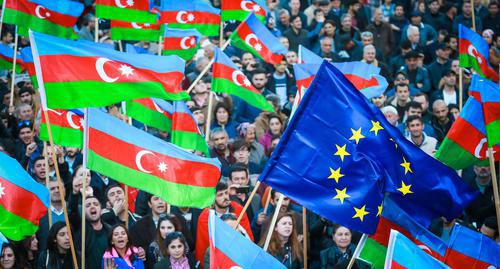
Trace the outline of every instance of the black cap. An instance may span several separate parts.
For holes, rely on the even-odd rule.
[[[422,15],[419,11],[415,11],[411,13],[411,17],[422,17]]]
[[[413,59],[419,58],[419,53],[413,50],[405,54],[404,58],[407,59],[408,59],[415,58]]]

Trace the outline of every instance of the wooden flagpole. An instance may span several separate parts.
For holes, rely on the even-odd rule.
[[[162,48],[163,44],[162,40],[163,36],[160,36],[159,38],[158,47],[158,51],[157,53],[160,57],[162,53]]]
[[[16,70],[17,52],[18,40],[18,36],[17,25],[15,28],[15,35],[14,46],[12,70],[11,79],[11,83],[10,96],[11,94],[10,103],[10,107],[13,107],[14,103],[14,97],[15,99],[14,92],[15,84]]]
[[[472,8],[472,28],[475,33],[476,31],[476,26],[475,15],[474,0],[470,0]]]
[[[257,181],[253,190],[249,196],[240,214],[239,215],[234,228],[238,227],[238,226],[247,210],[252,200],[260,185],[260,181]]]
[[[280,196],[276,206],[274,214],[271,222],[269,227],[265,242],[265,243],[263,248],[266,253],[269,246],[271,238],[273,233],[274,227],[276,224],[280,209],[284,200],[284,196],[283,194],[279,194]]]
[[[207,109],[207,119],[205,127],[205,139],[208,143],[209,140],[210,134],[210,129],[211,125],[212,117],[213,102],[215,93],[209,90],[208,111]]]
[[[268,207],[270,203],[270,201],[272,198],[272,187],[269,187],[269,192],[267,194],[267,198],[265,203],[264,210],[263,212],[267,214]]]
[[[307,210],[304,206],[302,211],[303,237],[303,249],[304,265],[304,269],[308,269],[308,239],[307,241],[308,236],[307,231],[308,231],[307,226]]]
[[[95,21],[95,28],[94,39],[95,43],[98,43],[98,38],[99,26],[98,22],[99,24],[99,20],[96,16]]]
[[[496,173],[495,163],[493,150],[491,146],[488,149],[489,157],[490,173],[491,171],[493,189],[494,193],[494,198],[495,206],[497,221],[497,228],[500,232],[500,198],[498,184]]]
[[[47,150],[47,142],[45,141],[43,142],[44,148],[43,152],[45,169],[46,171],[45,176],[45,180],[46,186],[49,191],[49,195],[50,197],[49,178],[49,170]],[[50,198],[49,201],[48,218],[49,226],[49,230],[52,225],[52,206]],[[63,199],[64,199],[64,197],[60,197]]]

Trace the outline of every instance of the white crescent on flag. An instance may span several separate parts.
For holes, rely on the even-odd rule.
[[[252,34],[247,35],[244,40],[245,42],[246,43],[250,45],[253,48],[258,51],[261,51],[262,49],[262,45],[261,45],[259,40],[255,34],[251,33]],[[254,44],[252,44],[251,40],[254,40]]]
[[[71,111],[68,111],[66,115],[66,119],[69,125],[74,129],[80,129],[81,127],[81,126],[76,124],[73,120],[72,116],[76,114]]]
[[[122,0],[115,0],[115,5],[120,8],[126,8],[127,6],[128,5],[123,5],[121,1]],[[132,0],[132,4],[133,6],[133,2]]]
[[[474,152],[475,157],[479,159],[484,159],[485,157],[482,153],[483,151],[484,146],[487,142],[487,138],[482,138],[477,145]],[[489,155],[487,151],[486,153],[486,157],[488,157],[490,157],[487,155]]]
[[[96,62],[96,69],[98,74],[103,81],[110,83],[112,83],[118,80],[120,78],[118,77],[112,78],[107,75],[104,69],[104,64],[109,61],[111,61],[111,60],[106,58],[100,57],[102,58],[98,58]]]
[[[150,151],[146,150],[142,150],[138,152],[136,156],[135,161],[137,168],[142,172],[147,173],[149,174],[153,172],[148,170],[144,169],[141,163],[141,160],[144,155],[150,154],[154,156],[156,155]]]
[[[193,42],[194,37],[190,36],[189,36],[181,39],[180,44],[181,48],[185,50],[192,48]]]
[[[243,10],[251,12],[258,12],[260,9],[260,7],[253,2],[251,1],[241,1],[240,6],[242,9]]]
[[[39,5],[35,8],[35,12],[36,16],[42,19],[45,19],[46,17],[50,17],[50,13],[48,12],[47,12],[46,8],[40,5]],[[42,11],[45,15],[45,17],[42,13]],[[43,8],[43,11],[42,10]]]
[[[483,61],[482,57],[479,56],[479,52],[477,50],[473,45],[469,45],[468,49],[466,50],[468,50],[468,54],[473,57],[477,60],[479,64],[482,64],[482,59]]]
[[[187,23],[188,21],[183,19],[183,17],[182,19],[183,15],[187,15],[188,13],[185,11],[179,11],[176,16],[176,21],[183,24]]]

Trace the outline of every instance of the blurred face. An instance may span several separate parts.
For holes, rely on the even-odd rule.
[[[342,20],[341,24],[343,29],[346,30],[350,30],[352,26],[352,20],[350,16],[347,16]]]
[[[21,103],[30,104],[31,104],[32,100],[32,95],[28,92],[24,92],[19,96],[20,98]]]
[[[363,56],[364,60],[368,62],[369,63],[373,62],[375,60],[376,54],[375,49],[371,48],[367,49],[365,49],[364,52]]]
[[[386,96],[385,95],[381,95],[377,97],[376,97],[371,100],[373,104],[379,108],[382,108],[384,105],[386,98]]]
[[[30,144],[33,140],[33,132],[32,132],[30,127],[24,127],[26,128],[22,128],[19,133],[19,138],[25,145]]]
[[[250,152],[248,148],[246,147],[242,147],[234,152],[234,154],[233,154],[237,162],[246,163],[248,163],[249,158],[250,154]]]
[[[117,186],[110,189],[107,194],[108,201],[109,201],[111,205],[113,205],[118,201],[124,201],[125,199],[125,194],[122,188]]]
[[[29,245],[29,250],[34,251],[38,251],[38,240],[34,234],[31,238],[30,247]]]
[[[485,32],[485,33],[482,34],[483,40],[485,40],[489,46],[490,45],[491,45],[493,41],[493,36]]]
[[[418,66],[418,62],[417,58],[410,58],[405,60],[406,64],[407,65],[409,70],[413,71],[413,70],[417,69]]]
[[[252,78],[252,83],[256,89],[260,90],[264,88],[267,82],[267,79],[266,74],[262,73],[256,73],[258,74],[254,74]]]
[[[117,249],[125,249],[127,245],[128,241],[128,237],[125,228],[119,226],[115,228],[112,233],[112,245]]]
[[[452,108],[450,111],[450,112],[454,118],[456,120],[458,117],[460,112],[458,108]]]
[[[430,3],[429,8],[430,12],[434,14],[436,14],[439,10],[440,6],[438,1],[432,1],[434,2]]]
[[[445,85],[449,87],[454,87],[456,83],[456,76],[454,74],[450,74],[444,77]]]
[[[183,243],[178,238],[174,240],[168,245],[168,250],[169,256],[176,260],[178,260],[184,257],[185,252],[185,248]]]
[[[404,10],[402,6],[396,6],[395,11],[395,15],[399,17],[400,17],[404,15]]]
[[[231,173],[231,177],[230,179],[233,185],[234,184],[242,186],[248,186],[249,180],[245,171],[235,171]]]
[[[350,245],[352,236],[350,230],[344,227],[339,227],[333,235],[333,239],[334,241],[338,248],[345,249]]]
[[[395,84],[398,85],[405,84],[409,84],[409,80],[407,79],[405,75],[401,74],[397,74],[396,78],[395,79]]]
[[[286,66],[286,61],[284,60],[279,64],[275,65],[276,72],[281,74],[285,73],[287,65]]]
[[[219,124],[226,124],[228,121],[229,114],[225,108],[219,107],[216,113],[216,119]]]
[[[167,207],[165,201],[163,201],[160,197],[156,196],[152,196],[148,204],[149,205],[151,209],[153,214],[157,216],[166,212]]]
[[[79,149],[78,148],[68,147],[66,149],[66,155],[70,157],[72,157],[76,156],[76,155],[79,151]]]
[[[87,198],[85,201],[85,209],[86,219],[94,223],[100,221],[101,211],[101,205],[97,198],[93,197],[94,198]]]
[[[422,115],[422,110],[418,108],[409,107],[408,112],[407,111],[408,116],[411,116],[416,115],[421,117]]]
[[[484,235],[490,238],[490,239],[495,240],[495,230],[488,227],[483,224],[480,229],[480,232]]]
[[[279,237],[285,238],[289,238],[293,231],[293,222],[291,217],[289,216],[283,216],[277,223],[275,229]]]
[[[440,49],[436,51],[438,57],[444,60],[447,60],[448,59],[450,54],[450,50],[448,49]]]
[[[286,212],[290,203],[290,199],[288,197],[284,197],[283,201],[282,206],[280,209],[280,212]],[[276,192],[273,199],[272,203],[275,207],[276,206],[279,200],[279,198],[281,194],[277,192]]]
[[[10,99],[11,97],[10,92],[8,93],[3,96],[2,103],[7,106],[10,104]]]
[[[414,120],[409,123],[408,124],[408,129],[411,134],[412,137],[417,138],[422,136],[422,134],[424,126],[419,120]]]
[[[242,56],[242,63],[245,67],[246,66],[253,60],[254,60],[254,58],[252,54],[250,53],[244,53]]]
[[[85,179],[86,186],[89,186],[90,184],[91,178],[90,171],[80,166],[75,174],[74,178],[73,179],[73,188],[79,190],[83,187],[83,180]]]
[[[67,231],[67,227],[62,227],[58,232],[56,236],[56,243],[59,250],[63,250],[65,254],[65,252],[70,249],[70,245],[69,236]]]
[[[412,30],[408,38],[413,44],[419,43],[420,39],[420,35],[419,31],[413,30]]]
[[[325,35],[329,36],[333,36],[335,32],[336,28],[337,27],[335,27],[330,23],[326,23],[326,25],[325,23],[323,27],[325,34]]]
[[[374,21],[377,22],[377,23],[382,21],[382,13],[380,9],[376,9],[374,15]]]
[[[391,125],[395,126],[399,118],[398,114],[395,114],[391,112],[388,112],[384,113],[384,115],[386,119],[387,120],[388,120]]]
[[[49,181],[48,185],[50,194],[51,202],[57,202],[55,203],[61,202],[61,193],[57,182],[55,181]]]
[[[406,87],[401,86],[396,88],[396,96],[398,100],[406,102],[409,98],[409,91],[408,87],[404,86]]]
[[[216,193],[215,204],[219,209],[225,209],[230,205],[229,194],[228,189],[224,189],[226,190],[221,190]]]
[[[496,16],[496,15],[498,12],[498,5],[494,4],[492,5],[490,5],[488,9],[490,14],[492,15],[490,16]]]
[[[330,53],[332,50],[332,48],[333,42],[331,38],[325,38],[320,42],[321,51],[326,54]]]
[[[167,219],[166,219],[161,222],[159,227],[161,236],[164,240],[168,234],[174,232],[175,232],[175,227],[171,221]]]
[[[8,248],[4,248],[2,252],[2,256],[0,258],[0,263],[3,268],[8,269],[14,268],[15,262],[15,258],[13,248],[12,250],[9,246]]]
[[[198,125],[202,125],[205,124],[205,118],[203,112],[200,110],[198,110],[193,112],[193,115]]]
[[[248,143],[253,143],[255,140],[256,136],[255,129],[253,128],[248,128],[247,131],[245,138],[245,141]]]
[[[281,24],[286,26],[290,24],[289,23],[290,15],[284,12],[280,14],[279,15],[279,19]]]
[[[482,166],[474,166],[474,171],[476,175],[476,176],[484,178],[489,178],[491,175],[490,167],[488,166],[480,167]]]
[[[290,51],[285,54],[285,56],[286,60],[289,65],[293,65],[293,64],[297,63],[298,59],[296,52],[292,51]]]
[[[458,39],[455,37],[451,38],[450,37],[449,44],[450,48],[453,48],[451,49],[456,50],[458,45]]]
[[[296,11],[300,9],[300,1],[298,0],[291,0],[290,2],[290,6],[292,10]]]
[[[444,122],[447,120],[449,111],[447,106],[443,103],[439,103],[439,104],[434,105],[433,109],[433,113],[440,122]]]
[[[288,38],[284,37],[281,37],[279,40],[282,45],[287,49],[289,48],[289,42]]]
[[[228,141],[228,137],[227,134],[223,133],[218,133],[214,135],[213,136],[213,140],[214,146],[217,150],[221,151],[225,151],[227,148]]]
[[[276,118],[271,118],[270,122],[269,123],[269,127],[272,134],[277,135],[275,134],[280,134],[281,132],[282,125],[280,121]]]
[[[467,16],[467,17],[471,16],[472,12],[472,7],[470,2],[464,2],[464,3],[462,7],[463,14]]]
[[[368,45],[373,44],[373,37],[370,37],[366,36],[368,37],[363,37],[362,40],[362,45],[364,46]]]
[[[302,22],[300,18],[301,17],[296,17],[292,23],[292,27],[297,30],[303,29],[302,28]]]
[[[416,102],[420,103],[422,106],[422,111],[426,111],[428,108],[429,104],[425,97],[423,96],[416,96],[412,99]]]
[[[451,70],[453,70],[457,75],[459,72],[459,61],[457,60],[453,60],[451,64]]]
[[[46,173],[45,161],[43,160],[37,160],[34,164],[33,171],[34,175],[39,179],[45,179]]]

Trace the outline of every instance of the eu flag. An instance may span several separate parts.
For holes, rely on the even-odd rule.
[[[398,129],[390,125],[380,111],[373,105],[332,65],[324,62],[287,128],[259,180],[266,183],[312,211],[337,223],[365,233],[374,234],[383,207],[382,203],[384,195],[388,195],[404,210],[426,227],[432,219],[441,216],[451,219],[460,216],[465,206],[477,195],[457,175],[454,171],[428,155],[405,139]]]

